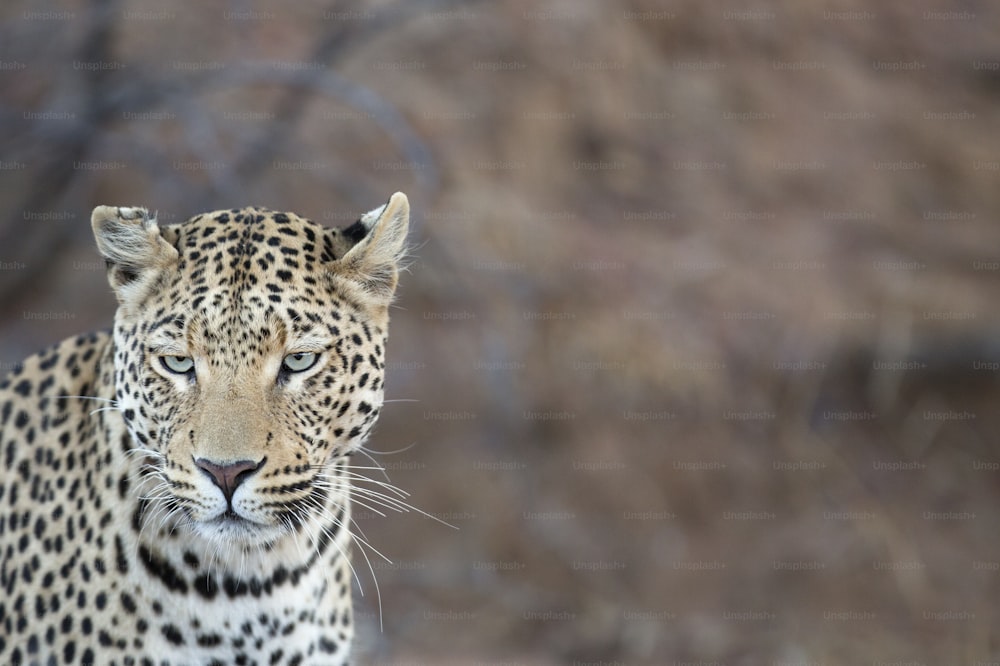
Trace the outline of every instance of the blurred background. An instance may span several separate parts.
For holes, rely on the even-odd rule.
[[[999,399],[1000,395],[1000,116],[1000,11],[995,3],[910,0],[810,2],[591,1],[495,2],[206,2],[185,6],[149,1],[12,2],[0,6],[0,368],[10,371],[23,356],[76,332],[110,326],[114,306],[89,229],[89,211],[97,204],[144,205],[170,224],[206,210],[257,204],[342,227],[402,189],[413,205],[414,263],[403,277],[390,335],[387,405],[369,450],[414,506],[458,530],[415,512],[382,516],[358,506],[357,525],[390,562],[356,553],[361,664],[969,664],[1000,663]]]

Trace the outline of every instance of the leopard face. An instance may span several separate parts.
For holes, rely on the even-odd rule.
[[[345,505],[349,482],[346,460],[370,434],[383,401],[383,377],[388,312],[406,231],[407,203],[401,194],[344,231],[327,229],[294,215],[250,208],[204,214],[179,225],[159,228],[142,209],[100,208],[93,217],[100,250],[109,261],[109,278],[121,304],[114,325],[115,400],[132,440],[131,454],[142,458],[146,482],[142,490],[150,524],[169,520],[223,552],[266,548],[289,534],[326,529],[345,518],[335,508]]]

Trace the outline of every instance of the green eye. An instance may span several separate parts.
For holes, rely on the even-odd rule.
[[[316,362],[318,358],[318,354],[311,352],[299,352],[285,356],[282,363],[282,370],[289,372],[302,372],[312,367]]]
[[[194,363],[193,358],[181,356],[161,356],[160,361],[164,368],[173,373],[180,374],[186,374],[190,372],[194,369]]]

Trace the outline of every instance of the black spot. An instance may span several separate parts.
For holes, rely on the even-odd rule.
[[[115,546],[116,566],[119,572],[124,573],[128,572],[128,561],[125,555],[125,551],[120,535],[115,535]]]
[[[178,628],[171,624],[162,626],[161,631],[165,638],[171,643],[178,646],[186,644],[185,643],[184,639]]]
[[[247,584],[230,576],[226,576],[223,581],[223,587],[230,598],[234,598],[238,596],[245,596],[248,592]]]
[[[364,238],[368,231],[368,230],[359,220],[342,230],[342,234],[346,237],[353,243],[357,243]]]
[[[140,532],[142,524],[142,519],[148,506],[148,500],[142,499],[140,498],[135,510],[133,511],[131,524],[134,531],[138,533]]]
[[[211,599],[215,597],[219,590],[214,578],[206,574],[203,574],[195,579],[193,584],[196,591],[202,596],[207,599]]]
[[[182,594],[186,594],[188,589],[188,585],[175,568],[166,560],[154,555],[146,546],[142,545],[139,548],[139,557],[148,572],[162,581],[170,591]]]

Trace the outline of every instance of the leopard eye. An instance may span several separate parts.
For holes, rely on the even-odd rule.
[[[178,374],[187,374],[193,370],[194,366],[194,362],[192,358],[183,356],[161,356],[160,361],[164,368],[173,373]]]
[[[313,352],[299,352],[285,356],[282,363],[282,370],[293,373],[302,372],[307,370],[314,366],[318,359],[318,355]]]

